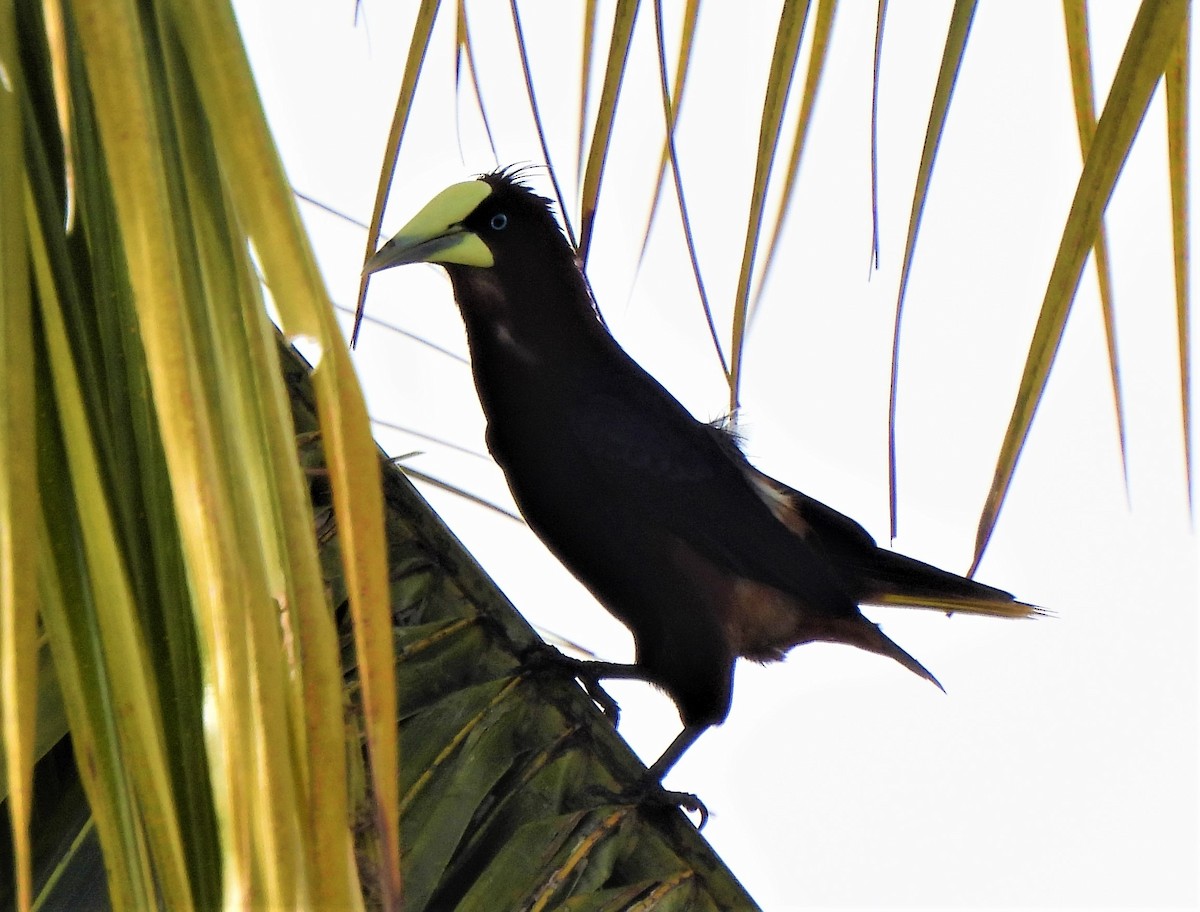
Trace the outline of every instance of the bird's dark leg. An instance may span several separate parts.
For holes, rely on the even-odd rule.
[[[658,804],[677,806],[701,814],[698,829],[703,829],[709,817],[709,812],[703,802],[693,793],[668,790],[662,786],[661,780],[698,738],[710,726],[706,724],[693,724],[685,727],[666,749],[660,757],[649,767],[644,779],[642,799]]]
[[[659,782],[698,738],[710,726],[707,724],[687,725],[648,770],[647,777]]]
[[[663,787],[661,779],[673,766],[709,725],[688,725],[674,740],[655,763],[633,784],[614,793],[602,786],[594,786],[589,791],[602,795],[605,800],[636,804],[653,808],[677,808],[698,813],[700,817],[698,828],[703,829],[707,822],[709,813],[705,805],[695,794],[669,790]]]
[[[552,667],[564,670],[581,683],[588,696],[599,706],[615,727],[619,718],[619,706],[600,684],[600,680],[610,678],[650,680],[645,671],[636,665],[590,660],[575,659],[546,644],[539,644],[526,652],[522,660],[523,666],[531,670]]]

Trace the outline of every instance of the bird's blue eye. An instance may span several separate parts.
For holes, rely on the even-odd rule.
[[[493,230],[500,231],[506,228],[508,221],[507,215],[503,213],[498,213],[493,215],[490,221],[490,226]]]

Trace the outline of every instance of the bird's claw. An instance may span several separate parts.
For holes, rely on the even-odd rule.
[[[596,679],[581,678],[577,677],[590,699],[598,706],[615,729],[618,725],[620,714],[620,709],[619,705]]]
[[[669,790],[665,788],[659,783],[654,783],[653,787],[647,790],[642,797],[642,803],[646,803],[671,807],[677,807],[685,811],[699,814],[698,831],[702,831],[707,824],[710,814],[705,804],[693,793]]]
[[[587,695],[600,709],[615,729],[619,721],[620,709],[618,704],[599,682],[599,678],[588,670],[589,663],[565,655],[550,645],[538,643],[524,651],[520,658],[522,670],[533,673],[551,669],[566,672],[573,679],[578,681]]]
[[[656,808],[678,808],[686,812],[699,814],[698,830],[703,830],[708,821],[710,814],[705,804],[693,793],[669,790],[654,778],[646,778],[633,785],[616,791],[600,786],[593,786],[588,793],[606,802]]]

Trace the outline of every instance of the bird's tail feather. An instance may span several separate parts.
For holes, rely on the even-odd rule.
[[[999,617],[1023,618],[1048,614],[1043,608],[1016,600],[1010,593],[957,575],[909,557],[880,549],[876,553],[879,566],[860,568],[866,578],[874,581],[873,592],[862,599],[865,603],[889,606],[921,608],[942,611],[948,614],[958,612]]]
[[[996,617],[1020,618],[1046,616],[1052,614],[1048,610],[1035,605],[1014,600],[999,601],[941,594],[923,593],[891,593],[864,599],[866,603],[892,607],[916,608],[941,611],[949,615],[957,612]]]
[[[931,672],[886,635],[878,626],[860,615],[852,620],[847,619],[837,632],[835,641],[851,645],[893,659],[915,674],[931,682],[945,693],[945,689]]]

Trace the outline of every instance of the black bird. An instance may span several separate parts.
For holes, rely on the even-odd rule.
[[[637,664],[580,663],[596,677],[641,677],[665,690],[677,704],[685,728],[648,772],[657,782],[706,728],[724,721],[730,709],[734,660],[740,657],[765,662],[781,659],[792,646],[812,641],[839,642],[887,656],[941,688],[934,676],[860,613],[859,603],[912,606],[1006,617],[1024,617],[1041,612],[1006,593],[879,547],[859,523],[760,472],[747,461],[729,432],[698,420],[622,350],[601,322],[588,285],[546,201],[505,169],[442,190],[365,264],[366,273],[413,262],[437,262],[447,270],[466,328],[475,384],[488,423],[487,442],[527,523],[556,556],[634,636]]]

